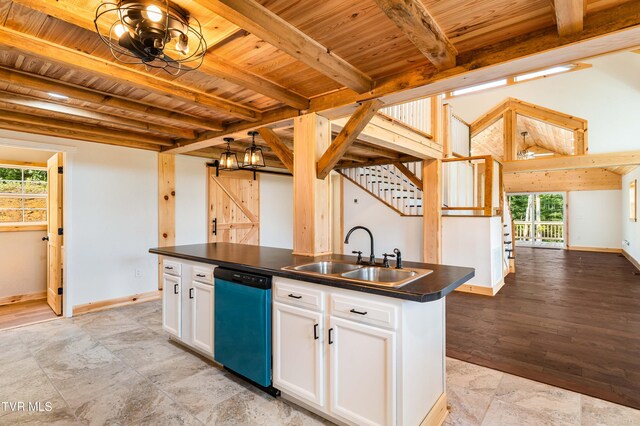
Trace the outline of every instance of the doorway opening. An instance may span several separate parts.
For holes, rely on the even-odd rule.
[[[57,318],[63,314],[62,304],[63,292],[63,249],[64,245],[63,214],[63,188],[64,154],[44,151],[0,146],[0,250],[3,254],[0,267],[5,272],[0,279],[0,329],[7,329]]]
[[[514,222],[516,246],[527,247],[564,249],[567,241],[566,207],[566,194],[558,191],[553,193],[516,193],[508,195],[509,205]]]

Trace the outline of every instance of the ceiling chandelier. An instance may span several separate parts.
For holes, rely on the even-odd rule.
[[[160,68],[172,75],[177,75],[181,72],[196,69],[201,65],[207,48],[199,21],[189,15],[187,11],[168,0],[121,0],[116,3],[104,2],[97,7],[94,23],[99,36],[109,48],[114,58],[123,63],[136,64],[144,64],[147,69]]]
[[[535,157],[535,154],[527,149],[526,142],[526,137],[528,134],[527,130],[526,131],[521,132],[521,134],[523,141],[524,150],[518,151],[517,154],[517,159],[520,160],[526,160],[531,159]]]
[[[256,146],[255,141],[255,136],[259,134],[257,131],[251,131],[247,134],[252,137],[252,145],[248,148],[245,151],[243,164],[243,168],[254,169],[261,167],[265,167],[264,157],[263,156],[262,149]]]
[[[227,149],[221,154],[218,165],[219,170],[224,170],[229,171],[238,170],[239,166],[236,154],[230,150],[230,143],[235,140],[232,138],[224,138],[224,140],[227,144]]]

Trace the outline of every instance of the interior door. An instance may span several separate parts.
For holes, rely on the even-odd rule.
[[[63,165],[62,153],[57,153],[50,158],[47,163],[48,176],[47,217],[48,215],[47,224],[48,248],[47,255],[48,262],[47,277],[47,302],[54,312],[58,315],[62,315],[62,298],[63,276],[62,271],[63,227],[63,190],[61,169]]]
[[[226,242],[259,245],[259,215],[260,193],[259,174],[254,181],[254,174],[248,171],[220,172],[217,177],[215,168],[210,168],[209,181],[209,242]]]

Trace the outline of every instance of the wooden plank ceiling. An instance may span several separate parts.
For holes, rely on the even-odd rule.
[[[143,66],[117,63],[95,32],[93,20],[99,0],[0,0],[0,128],[169,152],[179,147],[193,155],[214,157],[220,154],[223,135],[233,134],[242,136],[233,146],[238,153],[250,142],[245,131],[271,126],[274,132],[261,131],[272,143],[257,137],[271,166],[285,167],[279,158],[289,159],[283,147],[291,148],[290,119],[302,113],[343,107],[352,112],[359,102],[415,88],[473,70],[624,30],[638,30],[640,23],[637,1],[615,0],[583,0],[570,2],[583,6],[578,11],[543,0],[496,0],[465,2],[454,0],[328,0],[321,2],[282,0],[176,0],[201,22],[208,48],[202,68],[176,77],[159,70],[145,70]],[[337,163],[400,158],[400,154],[356,141]],[[622,36],[615,43],[629,43]],[[51,93],[69,97],[62,100]]]

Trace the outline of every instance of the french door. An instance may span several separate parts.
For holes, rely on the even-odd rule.
[[[515,227],[515,240],[517,246],[560,248],[566,248],[566,204],[565,193],[526,193],[522,194],[509,194],[509,203]]]

